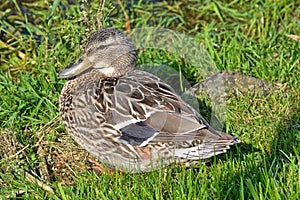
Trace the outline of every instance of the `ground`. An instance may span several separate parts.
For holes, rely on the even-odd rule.
[[[201,2],[193,0],[186,3],[182,1],[104,1],[103,5],[97,1],[8,1],[0,4],[0,148],[0,198],[47,199],[227,199],[299,199],[300,195],[300,116],[300,66],[299,62],[300,48],[300,3],[296,1],[205,1]],[[70,137],[59,120],[58,109],[58,99],[65,80],[58,79],[58,72],[77,59],[87,38],[99,28],[113,26],[127,33],[132,32],[137,28],[158,27],[169,29],[193,39],[209,56],[204,58],[212,62],[221,75],[226,70],[236,76],[227,76],[228,84],[225,106],[226,116],[221,125],[224,131],[238,136],[242,143],[223,156],[215,158],[210,162],[188,168],[178,165],[173,165],[161,170],[143,174],[104,173],[99,176],[91,169],[93,157],[75,143]],[[138,65],[154,63],[158,66],[167,65],[186,78],[192,85],[200,82],[203,90],[214,80],[199,71],[196,66],[181,55],[171,52],[169,48],[159,49],[153,48],[139,49]],[[217,121],[212,116],[213,110],[219,103],[205,92],[218,93],[212,90],[202,91],[198,93],[198,106],[202,115],[210,121]],[[264,88],[259,92],[250,87],[254,79],[273,86]]]

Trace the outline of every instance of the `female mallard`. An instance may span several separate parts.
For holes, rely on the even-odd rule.
[[[150,171],[177,161],[187,163],[208,159],[215,155],[223,153],[232,145],[237,142],[235,137],[215,130],[190,106],[179,97],[170,86],[162,81],[157,77],[147,72],[134,69],[137,58],[136,49],[127,36],[114,28],[106,28],[97,32],[88,40],[82,57],[58,74],[62,78],[69,78],[62,90],[60,98],[60,112],[61,118],[68,131],[77,142],[109,168],[132,172],[143,172]]]

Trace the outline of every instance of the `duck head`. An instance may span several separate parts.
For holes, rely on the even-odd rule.
[[[135,65],[137,59],[137,55],[135,47],[128,37],[125,34],[114,28],[105,28],[95,33],[89,38],[87,42],[82,56],[74,63],[68,66],[58,74],[60,78],[71,78],[75,76],[79,75],[92,68],[97,69],[103,74],[107,77],[119,77],[125,74],[133,69]]]

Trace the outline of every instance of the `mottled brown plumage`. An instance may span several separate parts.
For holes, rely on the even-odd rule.
[[[206,159],[227,151],[238,140],[233,136],[213,130],[207,122],[190,106],[177,95],[171,87],[150,73],[133,69],[137,58],[135,48],[126,35],[113,28],[99,30],[88,41],[83,55],[76,63],[71,65],[60,73],[60,77],[69,79],[64,86],[60,98],[60,112],[61,118],[68,131],[77,142],[110,168],[133,172],[143,172],[150,171],[177,161],[187,163]]]

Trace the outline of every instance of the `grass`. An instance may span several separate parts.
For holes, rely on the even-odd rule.
[[[85,2],[71,3],[55,0],[50,2],[44,1],[16,3],[17,1],[2,3],[0,13],[0,126],[0,199],[8,198],[37,199],[266,199],[299,199],[300,195],[300,107],[300,66],[299,62],[300,48],[300,41],[287,35],[300,36],[300,4],[293,1],[211,1],[199,1],[193,0],[186,3],[179,1],[159,2],[134,1],[123,2],[125,11],[129,15],[131,28],[159,27],[173,30],[194,38],[208,53],[219,70],[231,70],[262,79],[277,85],[276,89],[271,89],[267,94],[261,95],[251,92],[236,91],[229,95],[227,102],[226,131],[237,135],[243,143],[221,158],[216,158],[210,163],[188,168],[173,166],[146,174],[114,174],[103,173],[100,177],[89,169],[88,154],[73,142],[58,119],[58,98],[65,80],[58,79],[57,73],[77,58],[86,39],[101,26],[105,27],[113,26],[125,31],[127,21],[119,4],[106,1],[103,12],[98,2],[83,3]],[[181,59],[179,55],[173,54],[164,49],[154,49],[139,50],[139,64],[149,63],[166,64],[181,72],[193,84],[206,78],[194,66]],[[53,190],[53,194],[24,177],[23,169],[35,171]],[[206,98],[199,96],[208,106],[213,104]]]

